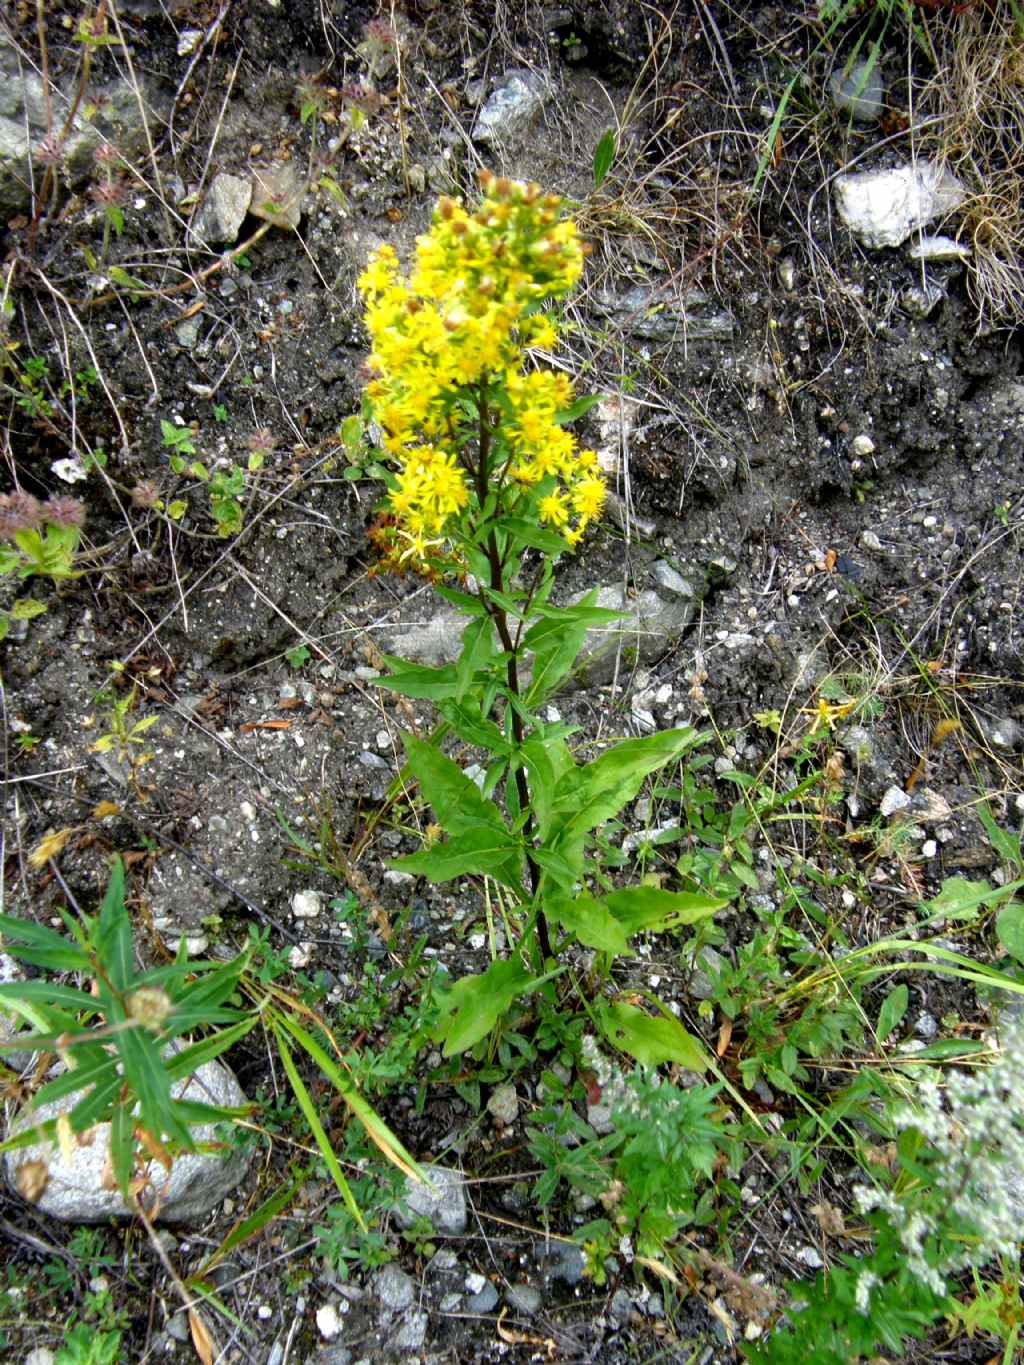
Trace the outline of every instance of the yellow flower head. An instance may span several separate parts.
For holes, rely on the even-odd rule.
[[[552,351],[558,343],[558,324],[545,305],[569,293],[581,275],[585,251],[573,222],[562,214],[561,200],[533,185],[484,172],[479,176],[483,199],[474,210],[445,195],[437,202],[430,230],[417,240],[413,270],[404,278],[393,247],[381,246],[356,282],[365,300],[365,319],[372,343],[366,399],[383,432],[383,446],[399,464],[388,498],[392,529],[384,538],[402,567],[431,555],[431,564],[457,557],[455,535],[462,518],[476,512],[481,477],[504,486],[506,509],[543,520],[575,544],[604,506],[604,482],[593,451],[581,451],[564,423],[574,400],[573,383],[565,373],[531,367],[529,348]]]

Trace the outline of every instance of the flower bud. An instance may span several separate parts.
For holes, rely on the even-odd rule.
[[[440,217],[446,221],[450,221],[454,214],[456,205],[453,200],[447,195],[442,195],[438,202],[437,209]]]
[[[480,188],[485,194],[490,192],[492,186],[496,179],[494,173],[486,168],[481,168],[478,173],[477,177]]]
[[[142,1027],[152,1032],[159,1032],[173,1008],[173,1004],[167,993],[159,987],[141,987],[125,997],[125,1006],[129,1018],[136,1020]]]

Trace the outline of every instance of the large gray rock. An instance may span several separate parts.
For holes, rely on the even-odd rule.
[[[901,245],[916,230],[956,209],[966,198],[966,190],[959,180],[943,167],[925,159],[915,163],[889,169],[837,176],[834,187],[837,209],[843,221],[866,247],[876,249]]]
[[[467,1207],[464,1181],[459,1172],[436,1164],[428,1164],[423,1168],[430,1184],[408,1177],[400,1200],[393,1208],[393,1217],[400,1228],[410,1229],[419,1217],[427,1217],[436,1233],[460,1237],[465,1232],[467,1224]]]
[[[253,194],[252,180],[221,172],[214,177],[190,225],[191,233],[202,242],[231,244],[237,241],[239,230],[249,209]]]
[[[32,209],[33,182],[38,193],[45,170],[48,131],[52,125],[54,141],[49,150],[56,152],[58,180],[78,189],[95,175],[94,152],[102,143],[111,142],[122,155],[133,158],[145,152],[145,121],[155,128],[160,121],[144,88],[137,92],[129,82],[117,81],[105,87],[90,88],[90,98],[97,110],[90,121],[76,114],[62,144],[57,145],[57,136],[63,132],[71,107],[68,91],[52,85],[48,109],[45,85],[4,29],[0,29],[0,221]]]
[[[703,290],[692,289],[681,295],[675,290],[638,284],[622,292],[603,290],[592,293],[589,302],[594,310],[610,319],[631,335],[655,341],[725,341],[731,339],[735,330],[735,320],[729,312],[708,312],[708,296]]]
[[[547,92],[543,80],[532,71],[515,69],[505,73],[480,112],[473,133],[475,140],[492,145],[508,146],[528,133],[543,108]]]
[[[691,584],[680,575],[672,582],[675,595],[670,598],[647,586],[631,598],[623,584],[606,585],[598,589],[595,605],[624,612],[620,624],[593,629],[586,635],[572,681],[577,685],[592,686],[607,683],[613,678],[617,666],[628,669],[639,663],[652,663],[664,656],[693,621],[699,606],[705,584]],[[684,586],[692,587],[692,595],[685,595]]]
[[[109,1162],[110,1124],[100,1123],[75,1138],[68,1161],[56,1140],[44,1139],[31,1146],[8,1152],[4,1159],[5,1175],[12,1188],[25,1191],[45,1180],[42,1190],[32,1201],[40,1211],[67,1222],[102,1223],[112,1217],[132,1217],[132,1212],[111,1178]],[[169,1174],[161,1163],[152,1160],[144,1169],[145,1186],[140,1197],[147,1208],[157,1205],[156,1218],[163,1222],[182,1223],[200,1221],[239,1184],[249,1168],[250,1152],[229,1147],[214,1153],[183,1153],[175,1158]],[[173,1086],[173,1095],[202,1102],[234,1107],[246,1104],[246,1098],[232,1072],[216,1059],[202,1066],[191,1077]],[[20,1112],[9,1127],[8,1138],[71,1110],[80,1096],[72,1095],[61,1101]],[[192,1132],[199,1143],[216,1141],[213,1124],[196,1125]],[[30,1163],[39,1163],[18,1181],[18,1173]]]

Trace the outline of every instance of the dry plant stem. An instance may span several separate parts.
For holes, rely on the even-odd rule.
[[[486,387],[487,375],[480,382],[478,405],[479,416],[478,457],[475,470],[478,504],[483,510],[488,494],[490,469],[491,433]],[[507,652],[506,676],[510,693],[518,699],[520,695],[516,646],[517,642],[512,639],[505,610],[497,604],[485,600],[484,604],[493,622],[503,649]],[[491,587],[496,593],[504,590],[503,576],[504,564],[499,554],[496,533],[492,530],[489,535],[486,550],[490,567]],[[547,920],[542,910],[538,906],[536,922],[538,939],[543,959],[553,957]],[[527,778],[521,765],[514,774],[520,810],[530,811],[530,796]],[[512,711],[512,733],[517,746],[521,746],[525,738],[522,718],[517,709]],[[528,851],[527,855],[532,895],[536,897],[540,879],[540,869]],[[530,813],[524,831],[525,841],[529,849],[534,831],[534,821]]]
[[[134,1211],[144,1226],[149,1241],[188,1313],[198,1319],[208,1339],[208,1344],[215,1358],[220,1358],[220,1350],[206,1322],[199,1314],[198,1309],[203,1301],[191,1293],[181,1279],[171,1262],[166,1250],[151,1221],[142,1208],[136,1196],[132,1198]],[[194,1327],[192,1327],[193,1343],[196,1339]]]

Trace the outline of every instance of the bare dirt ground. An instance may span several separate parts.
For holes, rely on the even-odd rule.
[[[854,943],[897,925],[949,875],[991,875],[998,861],[974,809],[983,794],[1006,827],[1021,826],[1024,387],[1020,331],[985,308],[971,263],[920,264],[898,249],[867,253],[835,216],[830,180],[851,163],[896,164],[911,155],[906,35],[883,48],[891,114],[884,126],[851,125],[828,101],[827,75],[844,56],[808,14],[777,5],[600,3],[367,5],[286,0],[124,0],[116,6],[9,6],[1,40],[11,118],[33,75],[65,94],[124,160],[35,158],[33,188],[3,181],[3,491],[71,492],[87,505],[82,577],[55,590],[32,583],[46,614],[13,624],[2,657],[6,912],[49,920],[68,894],[94,904],[115,850],[128,858],[140,953],[159,962],[186,936],[196,954],[228,955],[257,927],[280,958],[350,1002],[423,936],[427,955],[458,973],[483,960],[483,908],[475,886],[441,892],[384,876],[384,859],[416,846],[415,818],[392,790],[409,709],[373,688],[380,651],[444,655],[440,605],[421,582],[373,576],[366,531],[379,495],[371,450],[347,448],[338,431],[359,406],[366,344],[354,282],[371,248],[387,240],[406,256],[440,192],[469,194],[482,163],[568,195],[594,248],[564,363],[604,399],[584,428],[608,459],[615,513],[559,571],[563,598],[598,584],[649,605],[638,629],[558,703],[589,739],[691,722],[714,728],[713,755],[777,791],[828,759],[836,797],[825,842],[787,831],[757,851],[760,895],[772,895],[774,859],[813,856],[832,881],[821,892]],[[377,1360],[730,1361],[747,1323],[710,1270],[684,1293],[621,1265],[605,1286],[551,1270],[546,1231],[572,1234],[573,1206],[534,1207],[522,1123],[497,1128],[468,1085],[423,1052],[408,1082],[380,1088],[382,1111],[415,1155],[460,1164],[471,1178],[469,1228],[453,1241],[391,1240],[416,1288],[415,1311],[384,1307],[372,1268],[326,1269],[311,1229],[325,1222],[328,1186],[311,1181],[289,1212],[228,1263],[220,1293],[240,1323],[223,1359],[266,1362]],[[4,1272],[34,1283],[30,1301],[4,1300],[9,1360],[60,1342],[61,1323],[84,1310],[91,1270],[46,1280],[41,1267],[75,1262],[69,1229],[0,1194]],[[756,1161],[743,1180],[750,1202],[715,1255],[776,1285],[831,1254],[807,1191]],[[105,1275],[130,1361],[193,1359],[164,1270],[128,1229],[104,1230]],[[267,1119],[251,1187],[200,1229],[176,1230],[171,1253],[182,1274],[281,1178],[294,1154]],[[540,94],[532,119],[497,143],[481,140],[481,108],[512,71],[527,72]],[[635,966],[713,1043],[685,956],[662,946]],[[908,1017],[970,1030],[987,1016],[972,995],[917,978]],[[231,229],[196,222],[218,176],[264,177]],[[240,471],[220,536],[214,485],[172,467],[168,425],[185,431],[210,476]],[[678,858],[679,804],[656,796],[630,814],[630,831]],[[280,1084],[255,1033],[230,1059],[248,1095],[272,1102]],[[537,1302],[467,1308],[466,1276],[539,1288]],[[748,886],[723,920],[718,952],[728,955],[753,935]],[[315,842],[329,830],[337,875],[302,865],[288,831]],[[363,1048],[387,1041],[389,1013],[413,998],[400,974],[392,1001],[365,1021]],[[591,157],[605,128],[620,126],[617,161],[595,192]],[[46,834],[70,829],[56,874],[28,856]],[[808,77],[775,139],[768,139],[783,88],[798,66]],[[345,1306],[343,1334],[325,1343],[315,1313],[328,1302]],[[375,912],[355,928],[327,907],[349,894]],[[893,825],[883,798],[894,787],[911,796],[914,820]],[[982,1360],[986,1351],[965,1341],[918,1359]],[[314,891],[326,908],[308,924],[293,914],[295,894]],[[812,725],[821,703],[846,706],[823,743]],[[789,1118],[788,1100],[762,1083],[758,1111]],[[540,1063],[514,1076],[525,1105],[539,1078]],[[926,317],[908,299],[926,284],[937,292]],[[844,868],[868,891],[843,901]],[[93,746],[121,723],[121,742],[102,754]],[[85,476],[69,488],[56,466],[69,461]],[[713,764],[700,779],[729,805]],[[817,1185],[818,1200],[844,1180],[832,1170]],[[378,911],[401,926],[385,946]]]

